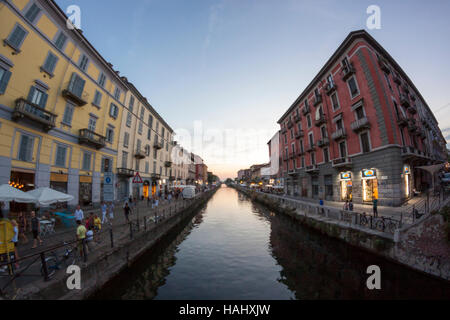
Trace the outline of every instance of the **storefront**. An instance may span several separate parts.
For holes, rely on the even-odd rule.
[[[25,192],[35,189],[35,174],[33,171],[29,171],[24,169],[15,169],[11,171],[9,184],[13,187]],[[29,212],[32,205],[30,204],[23,204],[14,202],[10,202],[10,211],[13,212],[21,212],[19,211]]]
[[[374,199],[378,199],[378,186],[377,171],[374,169],[366,169],[362,170],[362,190],[363,202],[371,203]]]
[[[68,175],[66,174],[52,173],[50,175],[50,188],[63,193],[68,193]]]
[[[86,206],[91,204],[92,200],[92,177],[90,176],[80,176],[79,187],[79,201],[80,205]]]
[[[117,185],[118,191],[118,199],[121,200],[128,199],[129,195],[129,180],[127,179],[121,178],[118,183]]]
[[[411,173],[410,166],[407,164],[405,164],[403,170],[403,175],[405,190],[405,198],[408,199],[411,197]]]
[[[143,184],[143,196],[144,198],[148,198],[150,195],[150,182],[147,180],[145,180]]]
[[[315,175],[311,177],[312,191],[312,197],[316,199],[319,197],[319,177]]]
[[[305,198],[308,197],[308,181],[307,177],[302,177],[301,180],[302,187],[301,188],[301,196]]]
[[[353,190],[352,173],[350,172],[344,172],[340,174],[340,179],[341,197],[341,201],[348,201],[353,200]]]

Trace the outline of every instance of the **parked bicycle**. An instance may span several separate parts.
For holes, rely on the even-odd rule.
[[[50,279],[55,273],[58,269],[59,271],[64,263],[65,268],[71,265],[74,265],[78,258],[77,253],[76,247],[72,246],[65,242],[64,243],[65,247],[64,248],[64,253],[60,260],[56,251],[52,251],[48,257],[47,256],[45,260],[47,268],[47,274]],[[44,277],[45,274],[44,265],[41,265],[41,273]]]

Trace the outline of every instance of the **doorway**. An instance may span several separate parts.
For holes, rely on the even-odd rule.
[[[363,187],[363,201],[366,202],[372,202],[374,199],[378,199],[378,180],[376,179],[364,179],[363,181],[362,179]]]

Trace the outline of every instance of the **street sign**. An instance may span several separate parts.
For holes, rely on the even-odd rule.
[[[136,175],[134,177],[132,182],[134,183],[132,184],[142,184],[143,182],[143,181],[140,175],[139,176],[139,172],[136,172]]]
[[[103,190],[103,200],[107,202],[114,201],[114,177],[113,173],[109,172],[105,172],[107,173],[104,173]]]

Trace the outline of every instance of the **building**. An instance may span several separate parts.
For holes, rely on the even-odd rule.
[[[380,205],[398,206],[411,197],[413,189],[424,190],[432,179],[426,172],[416,168],[419,166],[444,162],[446,158],[445,147],[446,142],[430,109],[418,90],[404,71],[382,46],[366,32],[362,30],[351,32],[302,93],[279,120],[281,135],[282,172],[285,180],[285,193],[296,196],[339,201],[350,199],[358,203],[370,203],[377,197]]]
[[[191,153],[186,150],[182,147],[177,144],[175,144],[173,148],[172,154],[173,168],[172,175],[171,173],[172,186],[184,185],[188,184],[189,178],[189,170],[191,162]]]
[[[138,198],[146,198],[158,191],[166,191],[170,183],[170,178],[172,175],[172,165],[171,156],[173,144],[173,130],[156,111],[147,100],[126,77],[121,77],[128,89],[125,100],[124,113],[120,128],[120,136],[118,148],[118,167],[117,171],[118,179],[117,185],[118,191],[118,199],[123,199],[132,196]],[[133,178],[137,172],[140,175],[143,183],[133,183]]]
[[[196,171],[195,158],[195,154],[191,152],[188,166],[188,176],[186,184],[193,185],[195,184],[196,176]]]
[[[252,165],[250,168],[250,177],[251,181],[256,183],[262,181],[261,170],[263,168],[268,166],[268,164],[258,164],[256,165]]]
[[[238,171],[238,178],[239,182],[241,181],[245,182],[243,181],[247,182],[251,180],[251,170],[249,169],[242,169]]]
[[[83,35],[81,30],[69,30],[66,26],[67,17],[54,1],[34,0],[8,0],[0,2],[0,34],[3,44],[0,48],[0,144],[0,184],[11,182],[20,183],[25,191],[40,187],[50,187],[75,196],[70,205],[98,203],[103,199],[103,176],[105,172],[116,173],[118,141],[127,86],[115,70],[96,50]]]
[[[194,155],[195,173],[195,183],[199,185],[205,185],[207,181],[207,170],[208,168],[201,157],[197,155]]]
[[[279,186],[283,185],[283,180],[281,166],[282,161],[281,160],[280,136],[279,130],[272,138],[268,143],[270,162],[270,167],[269,172],[265,173],[269,176],[269,182],[270,184]]]

